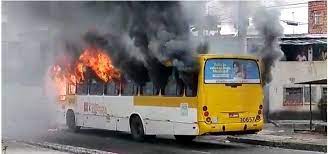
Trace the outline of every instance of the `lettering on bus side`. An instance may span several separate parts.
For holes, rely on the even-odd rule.
[[[106,106],[103,106],[96,103],[92,103],[84,102],[84,112],[87,112],[92,113],[96,115],[107,115],[107,110]]]

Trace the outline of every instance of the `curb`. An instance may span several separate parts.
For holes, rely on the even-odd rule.
[[[19,142],[35,146],[37,146],[50,149],[59,151],[72,153],[77,154],[116,154],[116,153],[104,151],[93,149],[91,149],[80,147],[65,145],[52,143],[46,142],[41,142],[23,141],[17,141],[15,142]]]
[[[327,146],[325,145],[321,145],[302,143],[284,142],[283,142],[260,140],[246,138],[242,138],[230,136],[228,136],[227,139],[228,140],[232,142],[244,143],[249,144],[266,146],[283,148],[290,149],[302,150],[313,151],[323,152],[327,152]]]

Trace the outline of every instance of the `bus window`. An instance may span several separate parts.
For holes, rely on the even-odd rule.
[[[258,65],[255,60],[239,59],[210,59],[205,62],[204,75],[204,82],[206,83],[215,84],[230,83],[255,84],[260,84],[260,74],[259,70]]]
[[[132,96],[137,95],[137,91],[138,91],[137,85],[133,83],[133,82],[129,80],[130,81],[126,81],[128,82],[122,84],[122,89],[121,94],[124,96]]]
[[[172,75],[168,78],[168,81],[165,87],[165,90],[164,95],[167,96],[182,96],[183,92],[183,84],[182,80],[178,78],[178,74],[176,74],[174,70],[173,71]]]
[[[147,82],[141,89],[140,94],[143,95],[148,96],[152,96],[156,94],[157,93],[157,89],[156,92],[152,82]]]
[[[76,85],[72,84],[68,84],[68,94],[71,95],[75,94],[76,92]]]
[[[198,82],[198,73],[194,73],[190,74],[191,76],[191,82],[190,84],[186,86],[186,92],[185,92],[187,97],[193,97],[197,96]]]
[[[88,85],[85,83],[80,83],[82,84],[77,84],[76,87],[76,94],[81,95],[87,95],[88,93]]]
[[[103,83],[95,80],[92,80],[90,86],[90,95],[103,95],[104,87]]]
[[[112,83],[108,83],[106,86],[105,91],[105,95],[115,96],[119,95],[119,84],[114,83],[116,82],[110,82]]]

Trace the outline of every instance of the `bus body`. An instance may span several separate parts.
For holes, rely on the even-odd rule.
[[[260,65],[258,60],[253,57],[245,56],[223,55],[222,56],[205,54],[198,57],[200,71],[196,77],[197,84],[196,88],[183,90],[183,94],[174,94],[174,92],[167,95],[163,95],[154,93],[151,86],[143,88],[143,92],[135,85],[124,85],[126,90],[122,92],[123,86],[114,84],[97,87],[90,84],[82,86],[77,86],[76,94],[69,94],[65,96],[61,96],[60,103],[65,114],[67,124],[70,128],[75,127],[88,127],[100,129],[119,131],[135,133],[133,125],[138,125],[138,131],[145,135],[162,135],[195,136],[216,133],[240,133],[257,132],[261,130],[263,126],[263,110],[262,102],[264,98],[260,74]],[[173,85],[171,89],[176,91],[177,87]],[[141,122],[133,122],[137,119]]]

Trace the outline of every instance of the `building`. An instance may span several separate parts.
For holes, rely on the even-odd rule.
[[[311,1],[309,2],[308,3],[308,33],[311,34],[326,34],[327,32],[327,1]]]
[[[285,60],[277,63],[272,71],[273,79],[269,87],[269,99],[268,107],[269,113],[269,119],[277,119],[281,120],[288,119],[297,119],[302,120],[310,118],[309,114],[310,98],[310,89],[308,85],[300,85],[295,83],[306,81],[314,80],[318,80],[327,78],[327,62],[326,60],[315,57],[311,59],[310,57],[314,55],[318,55],[317,52],[323,50],[317,49],[313,51],[314,46],[326,46],[326,40],[321,42],[320,39],[311,39],[307,38],[300,43],[298,39],[293,42],[290,40],[282,40],[281,46],[283,51],[285,52]],[[321,119],[319,104],[319,99],[327,97],[327,85],[316,85],[311,88],[311,95],[313,114],[313,119]],[[297,51],[296,49],[303,49],[307,50],[306,55],[309,60],[300,62],[295,60],[290,52]]]
[[[308,3],[308,34],[286,35],[281,38],[280,46],[285,55],[283,59],[276,64],[273,70],[273,79],[268,88],[269,97],[268,100],[268,118],[271,119],[287,120],[296,119],[301,120],[310,119],[310,114],[309,110],[310,106],[310,87],[307,85],[294,84],[300,82],[325,79],[327,78],[327,19],[327,10],[326,12],[327,5],[326,1],[312,1]],[[311,97],[313,114],[313,118],[319,120],[324,119],[319,105],[320,98],[327,99],[327,85],[312,85],[311,92]]]

